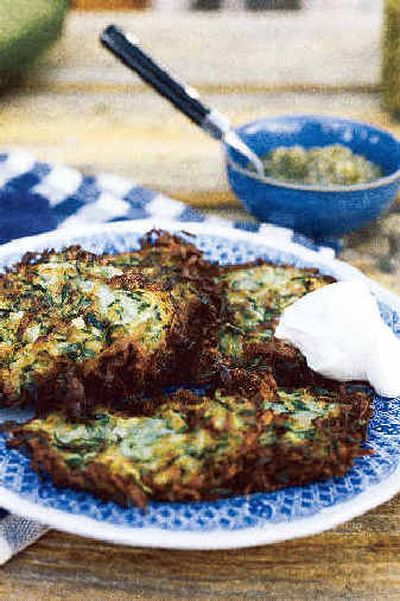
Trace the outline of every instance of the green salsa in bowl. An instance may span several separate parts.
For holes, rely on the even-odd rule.
[[[280,146],[271,151],[262,158],[266,176],[285,182],[297,184],[329,186],[342,185],[351,185],[367,183],[379,179],[382,175],[382,170],[379,166],[360,155],[353,153],[351,149],[341,144],[333,144],[331,145],[307,149],[299,145],[288,147]]]
[[[364,123],[338,117],[307,115],[290,115],[261,119],[238,128],[237,133],[250,148],[264,161],[266,174],[260,175],[250,168],[246,158],[225,143],[225,151],[227,175],[232,190],[244,207],[260,221],[272,223],[298,231],[320,242],[339,237],[378,217],[394,201],[400,185],[400,145],[397,139],[387,131]]]

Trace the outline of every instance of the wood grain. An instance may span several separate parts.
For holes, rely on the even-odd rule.
[[[295,111],[345,115],[385,124],[377,93],[379,81],[379,11],[332,11],[328,15],[321,11],[314,18],[308,10],[290,17],[286,14],[252,15],[227,13],[222,16],[179,14],[134,14],[127,12],[86,13],[74,12],[69,15],[62,40],[43,60],[19,89],[0,98],[0,128],[2,144],[11,148],[24,146],[42,159],[63,162],[88,172],[110,171],[177,196],[198,206],[228,206],[237,203],[229,192],[224,173],[223,158],[218,144],[208,138],[141,83],[139,79],[118,63],[98,43],[98,34],[108,23],[114,22],[136,33],[146,46],[175,72],[199,89],[206,102],[228,115],[234,125],[260,117]],[[352,22],[354,36],[345,43],[338,14],[347,22]],[[235,57],[227,50],[235,48]]]
[[[121,547],[51,531],[39,542],[4,567],[0,575],[1,593],[6,600],[33,601],[41,599],[62,599],[81,600],[89,596],[93,600],[158,599],[225,599],[323,600],[344,599],[355,600],[398,599],[400,568],[398,557],[400,550],[400,496],[389,503],[332,531],[316,536],[290,542],[250,549],[219,552],[182,552]]]
[[[212,140],[155,95],[138,90],[99,91],[70,88],[59,89],[58,85],[48,84],[44,89],[22,89],[0,100],[0,121],[3,144],[10,148],[24,147],[32,151],[42,160],[51,160],[69,164],[88,172],[110,171],[187,200],[197,206],[220,206],[221,197],[226,205],[235,203],[225,179],[223,158],[219,144]],[[239,93],[228,94],[205,94],[206,99],[210,104],[229,115],[233,123],[239,124],[260,117],[298,111],[332,114],[343,114],[355,118],[362,118],[378,123],[386,123],[375,94],[354,93],[346,95],[323,93]]]
[[[226,209],[224,214],[239,219],[242,214],[227,187],[223,171],[223,160],[218,145],[204,136],[110,59],[98,46],[97,35],[103,26],[112,21],[132,27],[161,58],[185,78],[199,86],[207,101],[228,114],[234,124],[264,116],[288,112],[308,112],[346,115],[384,125],[399,135],[400,126],[390,121],[381,108],[378,93],[379,58],[377,54],[380,20],[377,14],[343,18],[352,25],[353,36],[343,36],[345,24],[332,13],[320,15],[317,27],[307,12],[292,19],[278,15],[264,16],[184,17],[76,12],[70,16],[63,40],[32,73],[27,83],[0,98],[0,129],[2,145],[10,148],[25,147],[41,160],[67,163],[89,173],[110,171],[164,191],[202,208]],[[245,600],[398,600],[400,596],[400,495],[392,501],[336,529],[314,537],[259,548],[221,552],[179,552],[121,547],[52,531],[0,570],[0,599],[6,601],[101,601],[197,599]],[[347,258],[357,264],[354,248],[363,247],[363,261],[358,265],[394,289],[400,290],[396,274],[382,274],[377,268],[372,232],[368,244],[358,236],[346,246]],[[223,52],[223,47],[236,47],[235,59]]]
[[[112,22],[137,36],[146,49],[183,79],[195,86],[208,85],[229,87],[234,92],[246,92],[249,86],[263,87],[308,86],[354,89],[380,84],[381,68],[380,43],[381,39],[382,15],[378,2],[363,10],[343,9],[292,12],[276,11],[263,13],[229,12],[209,14],[198,12],[145,12],[124,11],[89,12],[71,11],[66,19],[64,35],[60,42],[45,59],[45,67],[34,77],[46,82],[64,82],[129,84],[138,80],[102,48],[98,41],[99,32]],[[346,27],[351,28],[352,36],[342,35]]]

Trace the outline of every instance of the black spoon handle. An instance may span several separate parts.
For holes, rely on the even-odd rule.
[[[196,91],[180,82],[154,61],[139,45],[135,37],[125,35],[123,31],[114,25],[110,25],[102,32],[100,39],[103,45],[115,55],[120,61],[133,70],[147,83],[183,113],[210,135],[217,139],[222,139],[230,128],[228,120],[202,103],[199,99]]]

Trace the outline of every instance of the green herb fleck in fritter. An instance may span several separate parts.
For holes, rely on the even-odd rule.
[[[97,491],[124,504],[138,503],[144,505],[147,498],[174,500],[210,498],[253,490],[272,490],[281,486],[342,473],[361,452],[358,444],[363,438],[368,417],[368,399],[359,394],[340,394],[336,391],[323,391],[310,388],[294,389],[276,388],[270,376],[265,376],[258,388],[233,394],[226,390],[216,390],[212,397],[197,398],[193,393],[181,392],[166,398],[152,415],[129,416],[102,411],[90,420],[79,424],[68,422],[63,414],[51,414],[45,419],[37,419],[14,429],[11,445],[26,444],[39,468],[51,474],[57,483]],[[346,431],[348,418],[354,418],[350,430]]]

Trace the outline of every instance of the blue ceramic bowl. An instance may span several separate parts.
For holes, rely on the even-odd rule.
[[[291,115],[258,120],[237,129],[238,135],[261,157],[276,147],[299,145],[308,148],[339,143],[350,148],[353,152],[364,156],[381,167],[383,176],[375,181],[365,184],[326,187],[285,183],[271,178],[261,176],[247,169],[246,160],[236,151],[225,145],[228,179],[233,191],[245,208],[258,219],[294,229],[316,239],[340,236],[374,219],[393,202],[400,185],[400,144],[390,133],[367,124],[342,118],[307,115]]]

